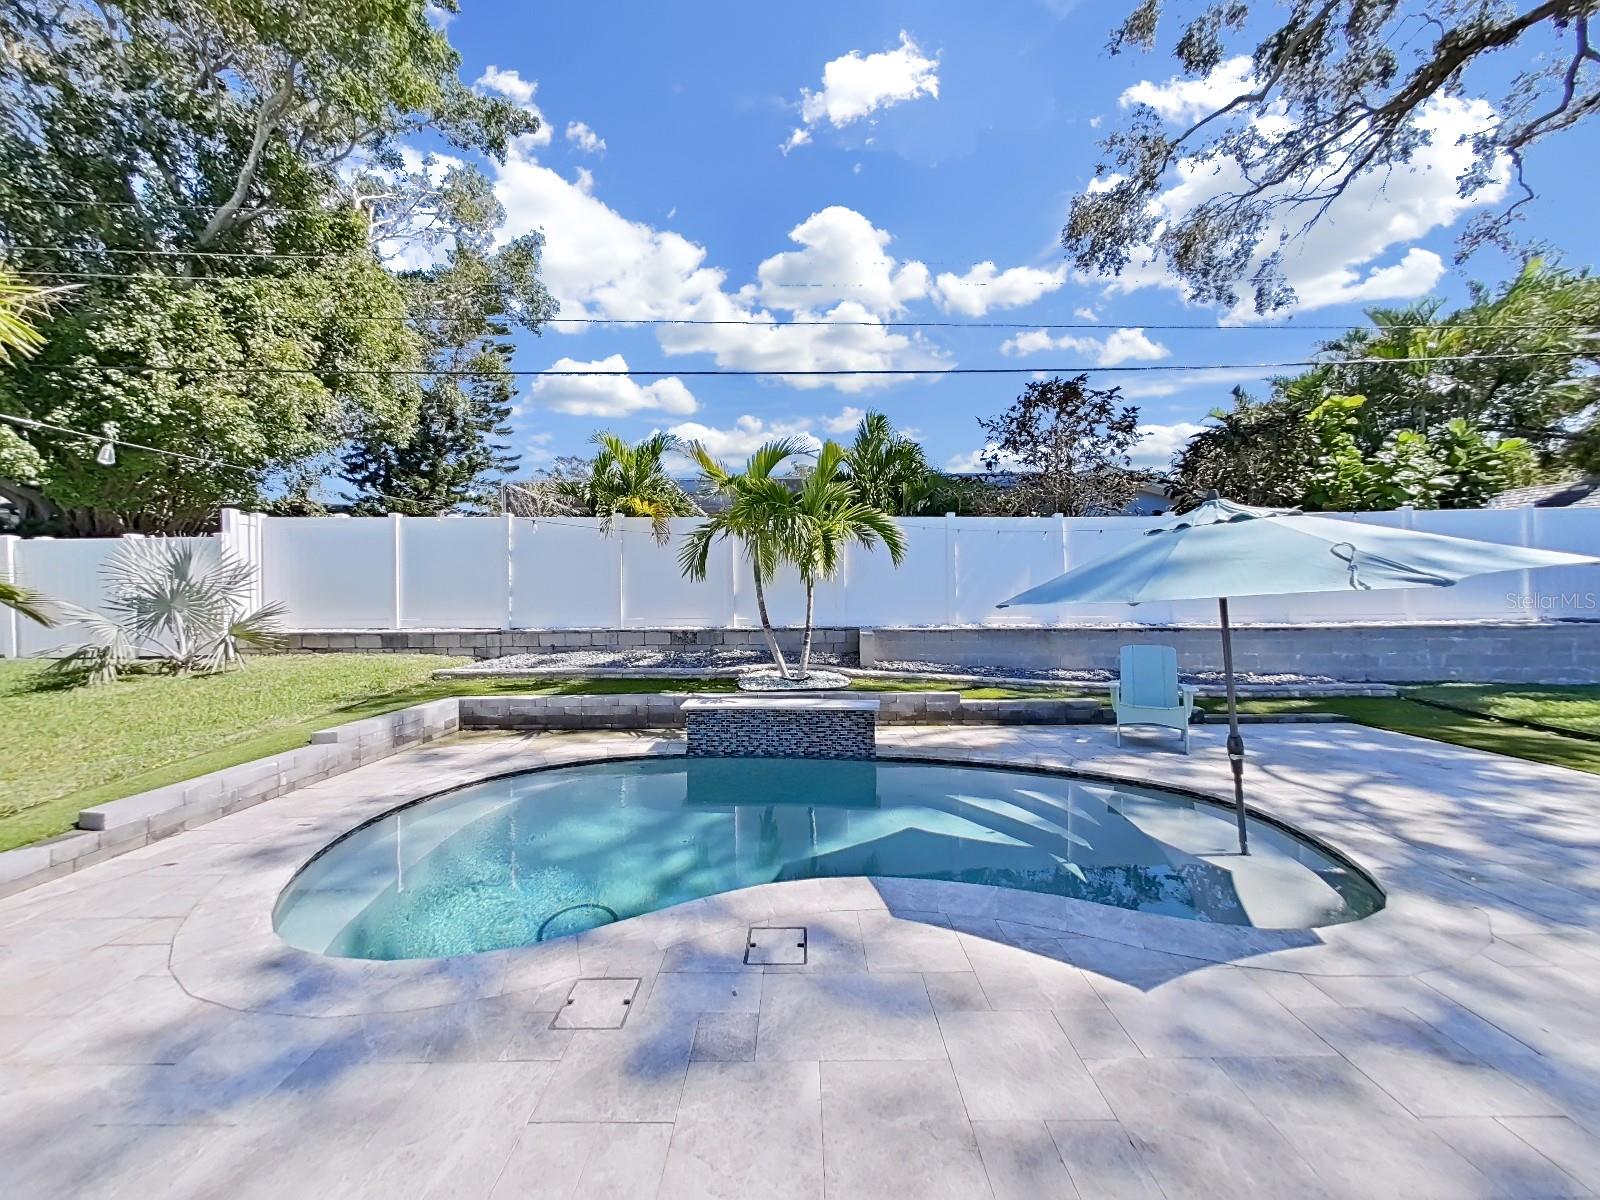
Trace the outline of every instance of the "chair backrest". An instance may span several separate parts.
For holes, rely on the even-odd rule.
[[[1135,707],[1153,708],[1176,707],[1180,702],[1177,650],[1167,645],[1131,645],[1120,648],[1120,672],[1121,692],[1124,702]]]

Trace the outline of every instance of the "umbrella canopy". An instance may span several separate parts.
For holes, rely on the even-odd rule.
[[[1137,603],[1284,594],[1449,586],[1469,577],[1502,571],[1600,562],[1592,557],[1367,524],[1278,509],[1251,507],[1213,498],[1184,515],[1147,531],[1137,541],[1008,599],[998,606],[1099,602]]]
[[[1229,722],[1227,749],[1233,776],[1240,852],[1248,853],[1243,780],[1244,743],[1239,728],[1228,606],[1228,597],[1452,586],[1463,579],[1503,571],[1600,562],[1589,556],[1514,546],[1309,515],[1293,510],[1249,507],[1213,496],[1192,511],[1151,529],[1133,543],[1010,598],[997,606],[1218,599]]]

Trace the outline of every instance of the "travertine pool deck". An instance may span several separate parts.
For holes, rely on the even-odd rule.
[[[1387,909],[1368,921],[1299,934],[1233,930],[997,889],[890,880],[799,881],[714,897],[539,947],[453,960],[385,964],[326,959],[287,948],[270,931],[271,902],[296,868],[337,834],[397,804],[477,777],[549,762],[682,750],[676,738],[617,733],[472,736],[403,753],[0,901],[0,1197],[39,1197],[927,1197],[1573,1197],[1600,1193],[1600,778],[1345,725],[1260,727],[1250,734],[1252,795],[1261,809],[1335,845],[1370,870],[1390,895]],[[1109,728],[965,727],[880,729],[879,753],[1053,766],[1225,794],[1227,771],[1216,730],[1198,728],[1189,759],[1153,739],[1116,749]],[[572,1031],[548,1027],[578,977],[641,980],[623,1028]],[[806,966],[744,967],[745,930],[754,923],[809,928]]]

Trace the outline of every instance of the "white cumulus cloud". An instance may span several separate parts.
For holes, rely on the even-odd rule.
[[[699,442],[716,458],[732,461],[747,457],[765,443],[784,437],[797,439],[809,449],[820,447],[821,441],[811,430],[811,422],[804,420],[777,420],[769,422],[757,416],[746,414],[737,418],[731,426],[718,427],[696,422],[685,422],[672,426],[668,431],[686,442]]]
[[[835,128],[842,128],[879,110],[924,96],[935,98],[939,96],[938,56],[928,57],[906,31],[902,30],[898,48],[864,55],[856,49],[824,65],[821,90],[803,89],[799,108],[803,125],[795,129],[783,146],[784,153],[811,140],[810,129],[825,121]]]
[[[686,415],[697,411],[698,404],[686,386],[677,377],[665,377],[643,386],[626,374],[541,375],[534,382],[531,392],[534,402],[552,410],[573,415],[615,418],[650,411],[659,411],[674,415]],[[564,357],[551,364],[550,370],[584,372],[627,372],[628,364],[620,353],[586,363]]]
[[[607,149],[605,140],[583,121],[573,121],[568,123],[565,132],[565,138],[584,153],[600,153]]]
[[[1026,356],[1052,350],[1062,350],[1092,357],[1096,366],[1109,367],[1132,361],[1157,361],[1170,356],[1170,349],[1152,340],[1140,328],[1121,328],[1102,339],[1068,334],[1056,336],[1044,329],[1024,331],[1001,343],[1001,353],[1012,356]]]
[[[923,298],[929,291],[929,270],[920,261],[899,262],[885,250],[892,239],[888,232],[875,228],[865,216],[844,206],[831,206],[815,213],[789,232],[789,238],[803,249],[778,253],[761,262],[757,270],[762,301],[783,308],[811,308],[833,301],[850,300],[875,313],[896,314],[903,311],[907,302]]]
[[[948,360],[922,336],[888,328],[882,320],[928,289],[926,267],[899,261],[883,249],[891,239],[859,214],[844,208],[822,210],[790,232],[801,248],[770,256],[758,269],[756,282],[731,290],[724,271],[708,266],[706,248],[676,233],[624,217],[595,196],[587,181],[581,186],[544,165],[517,146],[497,170],[496,195],[507,210],[505,238],[542,229],[546,238],[541,274],[565,316],[752,322],[748,324],[657,326],[655,333],[664,354],[710,354],[720,367],[756,370],[934,369]],[[905,380],[879,376],[786,376],[775,381],[799,389],[833,386],[852,393]]]
[[[551,128],[535,100],[538,85],[536,81],[524,80],[515,69],[502,69],[492,63],[475,82],[475,86],[500,94],[539,119],[540,126],[532,135],[525,135],[518,140],[535,147],[547,145],[553,140]]]
[[[1001,272],[991,260],[976,264],[962,275],[946,272],[936,277],[935,288],[939,305],[947,311],[977,318],[992,310],[1024,306],[1061,287],[1067,280],[1067,268],[1044,269],[1031,267],[1014,267]]]
[[[1248,88],[1252,77],[1252,60],[1247,56],[1238,56],[1221,62],[1203,79],[1170,78],[1164,84],[1142,81],[1126,89],[1118,99],[1123,108],[1146,104],[1169,122],[1188,124],[1221,107]]]
[[[1138,427],[1139,440],[1130,451],[1129,457],[1135,467],[1163,470],[1170,466],[1175,455],[1197,434],[1206,427],[1189,421],[1169,424],[1146,424]]]

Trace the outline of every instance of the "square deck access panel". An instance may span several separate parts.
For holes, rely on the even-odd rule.
[[[641,982],[639,978],[591,978],[577,980],[572,987],[565,1003],[551,1022],[551,1029],[614,1029],[622,1026],[628,1015]]]
[[[751,927],[748,932],[744,961],[746,965],[804,965],[807,960],[807,929],[803,927]]]

